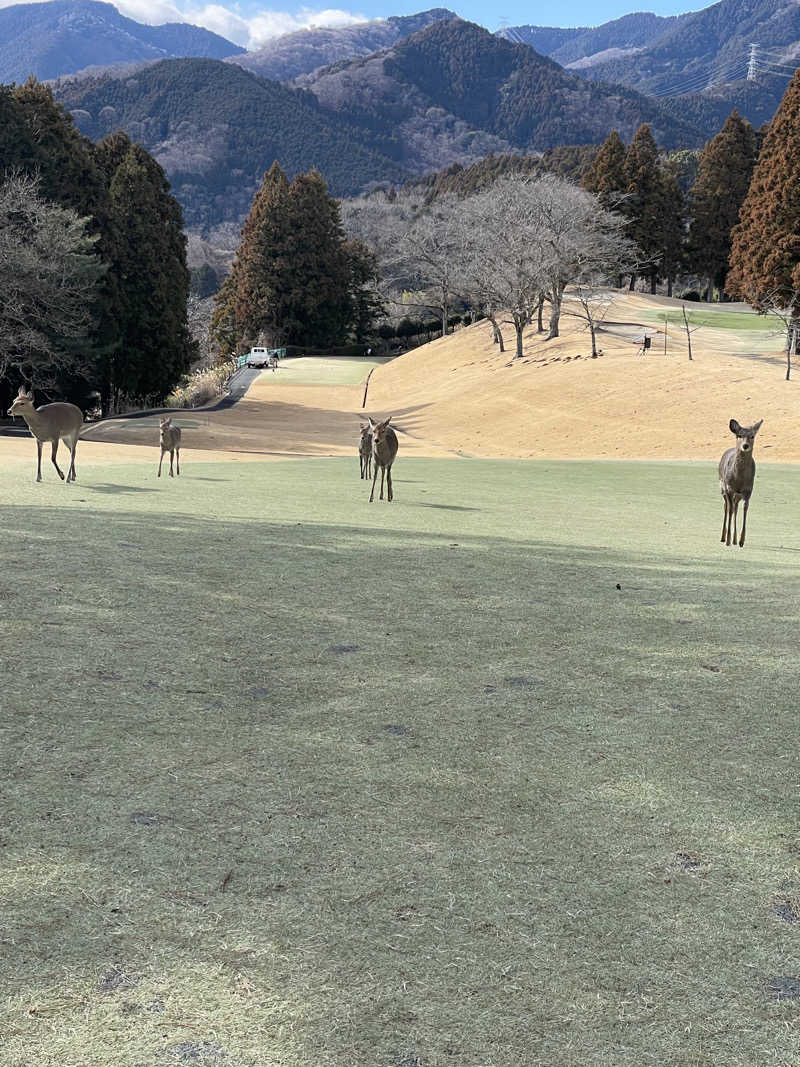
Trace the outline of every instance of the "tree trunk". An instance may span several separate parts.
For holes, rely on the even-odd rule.
[[[670,299],[673,294],[673,279],[671,275],[667,279],[667,295]]]
[[[449,306],[447,288],[443,282],[441,287],[442,293],[442,336],[446,336],[448,331]]]
[[[537,333],[544,333],[543,318],[543,309],[545,301],[545,295],[541,293],[538,300],[537,315]]]
[[[523,333],[524,325],[522,321],[515,318],[514,324],[516,335],[516,345],[515,358],[521,358],[523,354]]]
[[[505,352],[504,342],[501,330],[493,314],[490,314],[486,316],[492,324],[493,338],[493,343],[499,344],[499,349],[501,353]]]
[[[554,287],[551,299],[551,310],[549,324],[549,331],[547,340],[553,339],[559,336],[559,324],[561,307],[563,291],[559,291]]]
[[[591,354],[592,358],[597,358],[596,339],[595,325],[591,317],[589,317],[588,322],[591,339],[591,347],[592,349]]]
[[[657,276],[653,273],[650,278],[650,289],[651,295],[655,295],[657,288]]]
[[[635,288],[637,277],[636,273],[632,271],[631,275],[629,287],[629,291],[632,292],[636,289]]]

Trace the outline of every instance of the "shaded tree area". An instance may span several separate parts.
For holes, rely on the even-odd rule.
[[[767,131],[731,240],[730,269],[725,285],[729,294],[749,301],[762,311],[779,293],[792,302],[796,315],[800,310],[797,294],[800,290],[800,72],[797,72],[787,89],[777,113]]]
[[[711,299],[715,287],[722,291],[725,281],[731,249],[731,234],[738,221],[739,212],[748,190],[756,161],[756,135],[751,125],[734,110],[728,118],[719,134],[706,145],[699,156],[697,175],[690,192],[691,223],[688,240],[687,261],[693,272],[706,279],[706,299]]]
[[[295,176],[291,184],[276,161],[266,173],[244,225],[233,268],[218,295],[212,320],[212,334],[224,359],[257,342],[269,345],[339,346],[349,341],[365,339],[382,307],[375,293],[376,263],[365,243],[346,239],[337,202],[329,195],[324,178],[315,170]]]
[[[7,362],[2,389],[7,396],[23,380],[53,395],[69,399],[85,408],[94,402],[90,396],[99,394],[104,413],[116,406],[165,395],[188,366],[192,351],[186,330],[186,299],[188,284],[181,213],[160,167],[143,149],[118,136],[95,146],[76,130],[71,119],[55,100],[49,88],[32,79],[20,87],[0,87],[0,173],[36,177],[36,196],[83,219],[86,236],[92,239],[92,251],[102,265],[91,289],[83,292],[84,310],[82,330],[76,333],[68,318],[47,322],[48,347],[30,345],[22,358]],[[33,337],[38,322],[32,309],[28,335]],[[131,171],[138,169],[139,181],[131,180]]]

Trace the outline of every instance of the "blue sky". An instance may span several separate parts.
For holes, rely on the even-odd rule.
[[[635,11],[647,11],[662,15],[676,14],[711,6],[703,0],[580,0],[564,0],[560,4],[545,3],[540,0],[495,0],[495,4],[487,4],[485,0],[464,0],[455,4],[441,0],[334,0],[342,6],[306,3],[293,3],[289,0],[205,0],[111,0],[123,14],[140,22],[157,25],[167,22],[187,22],[207,28],[246,48],[254,49],[272,37],[310,26],[341,26],[377,18],[417,13],[435,7],[446,7],[462,17],[495,31],[504,23],[511,26],[526,24],[546,26],[595,26]],[[0,0],[0,7],[8,6],[21,0]]]

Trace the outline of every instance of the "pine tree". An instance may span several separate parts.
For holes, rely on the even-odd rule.
[[[628,235],[640,249],[648,264],[644,272],[651,279],[651,291],[655,292],[656,282],[662,257],[663,235],[661,220],[663,205],[663,183],[659,162],[658,149],[647,124],[642,124],[637,131],[626,154],[624,167],[627,198],[624,203],[623,212],[630,220]],[[635,273],[631,278],[631,290],[635,283]]]
[[[683,265],[685,248],[685,199],[681,188],[678,168],[668,161],[661,168],[662,190],[662,206],[660,215],[661,229],[661,252],[660,275],[667,280],[667,295],[672,296],[673,281]]]
[[[162,398],[188,369],[195,348],[189,338],[186,318],[189,278],[186,262],[186,239],[183,233],[181,208],[169,192],[169,185],[160,165],[138,144],[128,144],[123,155],[124,135],[118,135],[110,153],[121,157],[110,181],[110,194],[118,244],[114,266],[119,278],[121,344],[112,361],[111,381],[114,399]]]
[[[767,131],[748,191],[740,212],[740,221],[733,230],[729,272],[726,287],[729,295],[750,301],[758,310],[768,310],[777,300],[790,310],[795,318],[800,316],[800,71],[795,74]]]
[[[291,234],[291,255],[283,273],[284,285],[281,294],[285,330],[293,338],[312,346],[341,344],[346,340],[351,318],[350,291],[350,268],[344,248],[345,238],[337,202],[330,197],[324,180],[317,170],[296,176],[289,189],[289,219]]]
[[[756,135],[751,125],[734,110],[728,118],[719,134],[706,144],[700,155],[697,176],[690,192],[691,218],[689,241],[689,266],[696,273],[707,279],[707,299],[711,298],[714,287],[723,288],[731,250],[731,233],[738,220],[740,210],[750,184],[756,157]]]
[[[618,209],[628,186],[625,167],[626,151],[625,146],[616,130],[612,131],[601,147],[588,170],[581,180],[582,187],[598,196],[601,204],[606,210]]]
[[[232,354],[244,346],[259,342],[274,345],[332,346],[344,343],[351,333],[361,337],[380,310],[368,292],[368,284],[375,272],[374,258],[360,242],[346,243],[337,202],[331,198],[319,172],[298,175],[290,185],[276,162],[265,175],[245,224],[233,268],[216,299],[211,331],[222,354]]]

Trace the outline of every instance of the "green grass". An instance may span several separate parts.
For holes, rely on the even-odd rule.
[[[260,377],[271,384],[309,385],[349,385],[362,383],[372,369],[389,361],[389,357],[354,358],[342,357],[299,357],[280,361],[277,371],[265,370]]]
[[[686,310],[690,326],[704,326],[715,329],[732,330],[739,332],[767,332],[771,334],[779,333],[783,330],[780,322],[773,317],[744,312],[730,312],[704,305],[700,307],[687,303]],[[679,309],[672,309],[662,312],[639,311],[636,313],[649,322],[663,324],[666,315],[669,325],[684,326],[683,312]]]
[[[0,468],[0,633],[6,666],[0,698],[3,804],[0,813],[3,992],[2,1067],[168,1067],[535,1067],[789,1067],[800,1062],[800,999],[776,1000],[768,983],[800,975],[800,881],[797,818],[797,630],[800,480],[795,468],[760,465],[745,550],[719,546],[722,509],[713,465],[398,460],[394,504],[369,503],[353,459],[219,465],[197,463],[187,450],[182,478],[156,480],[154,467],[80,468],[76,486],[32,481],[33,467]]]

